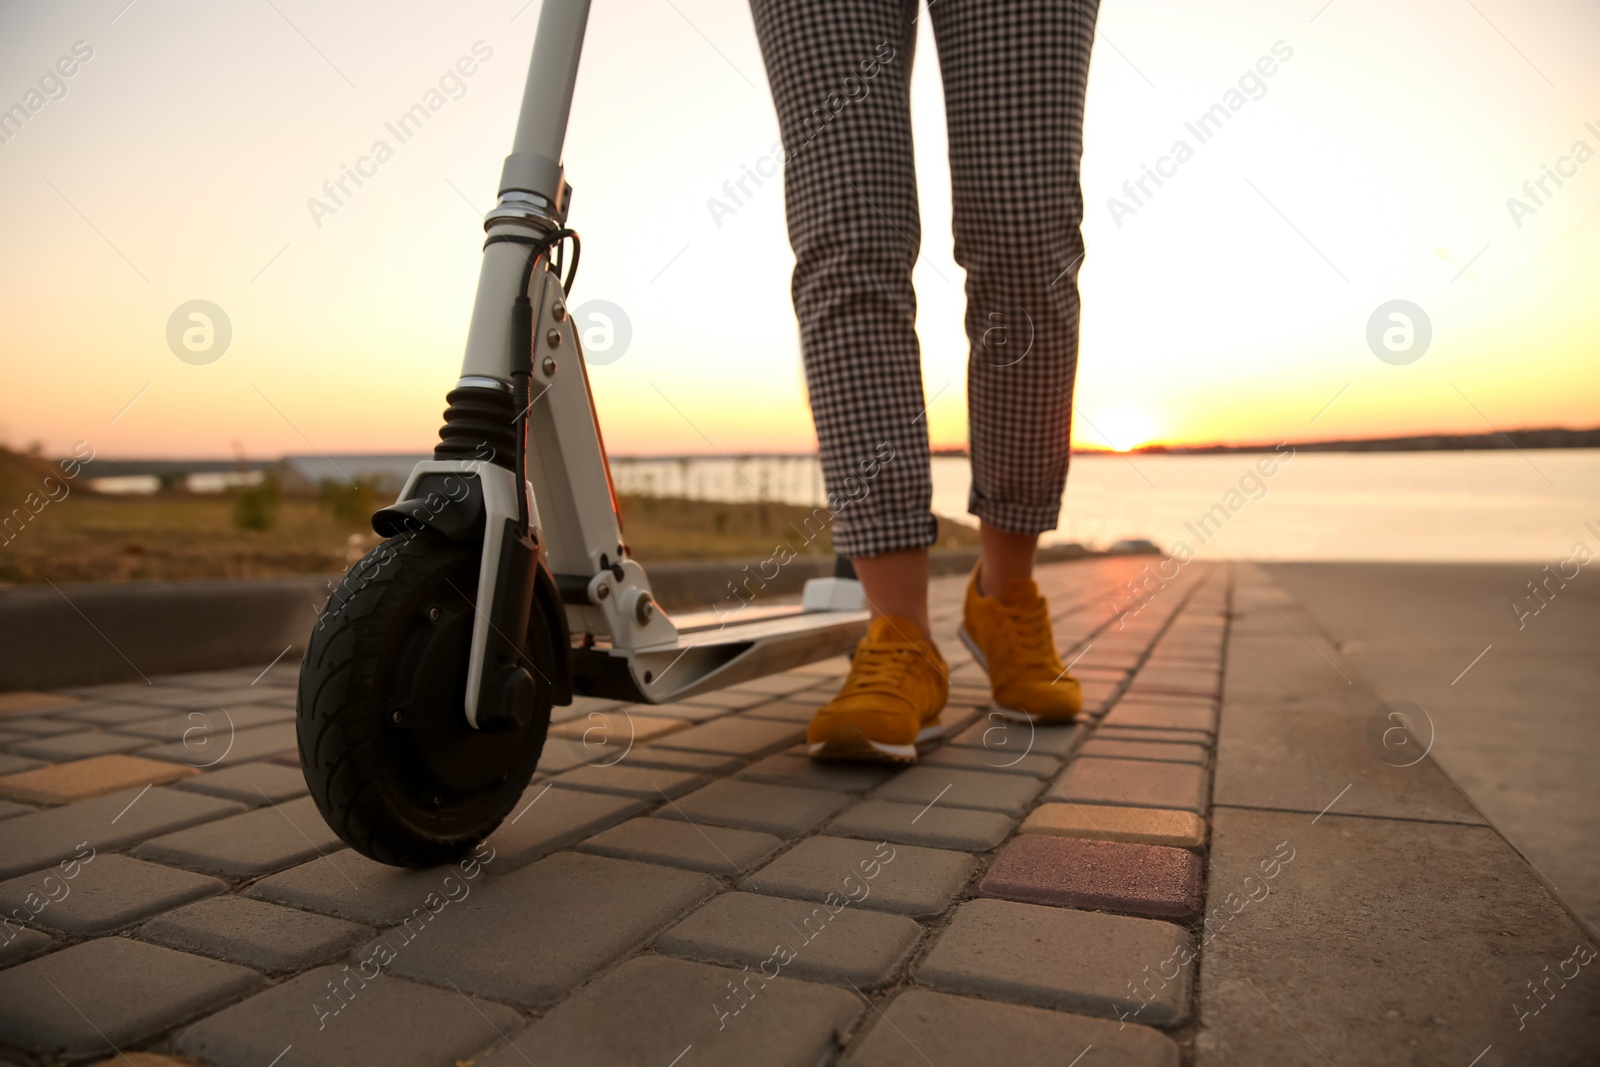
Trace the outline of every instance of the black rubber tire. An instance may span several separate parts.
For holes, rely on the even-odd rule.
[[[423,534],[397,536],[382,543],[352,568],[332,594],[309,640],[301,670],[297,705],[298,749],[309,790],[329,826],[350,846],[378,862],[403,867],[425,867],[457,860],[492,832],[516,804],[534,772],[546,738],[551,706],[549,686],[538,679],[551,677],[550,637],[538,610],[530,621],[528,648],[536,666],[536,712],[530,725],[512,732],[490,733],[472,730],[465,718],[464,692],[479,561],[478,549]]]

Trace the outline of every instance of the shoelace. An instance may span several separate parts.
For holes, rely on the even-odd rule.
[[[1034,669],[1054,677],[1064,670],[1055,650],[1046,601],[1041,598],[1023,606],[1000,605],[1003,635],[1015,665],[1025,670]]]
[[[905,678],[915,657],[922,654],[911,644],[886,644],[858,648],[853,661],[848,690],[851,695],[869,692],[881,692],[903,695],[905,690]]]

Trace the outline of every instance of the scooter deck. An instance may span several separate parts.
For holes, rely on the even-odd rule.
[[[787,608],[749,609],[728,615],[706,612],[673,618],[679,632],[676,640],[626,651],[600,646],[572,651],[575,691],[581,694],[651,704],[665,704],[853,651],[866,630],[871,614],[865,610],[808,611],[796,606]]]

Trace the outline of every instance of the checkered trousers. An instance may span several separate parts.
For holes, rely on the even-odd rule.
[[[1098,0],[937,0],[919,12],[918,0],[749,0],[783,134],[787,223],[796,261],[791,286],[830,506],[838,512],[832,538],[839,554],[854,557],[927,546],[935,542],[925,405],[911,273],[919,254],[920,228],[908,94],[917,19],[931,17],[944,88],[953,192],[954,258],[965,270],[970,449],[973,462],[969,512],[1006,531],[1035,534],[1056,526],[1067,470],[1079,319],[1076,276],[1082,257],[1079,167],[1084,96]],[[932,396],[950,383],[932,382]]]

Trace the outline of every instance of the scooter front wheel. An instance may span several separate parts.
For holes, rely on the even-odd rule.
[[[535,713],[525,726],[502,732],[479,731],[467,722],[464,703],[479,561],[477,550],[424,533],[387,539],[354,566],[334,591],[309,640],[299,680],[297,719],[301,762],[311,794],[328,825],[350,846],[378,862],[405,867],[429,866],[457,860],[499,825],[529,784],[545,742],[551,707],[550,687],[536,679]],[[540,612],[529,619],[528,652],[547,677],[553,650]]]

